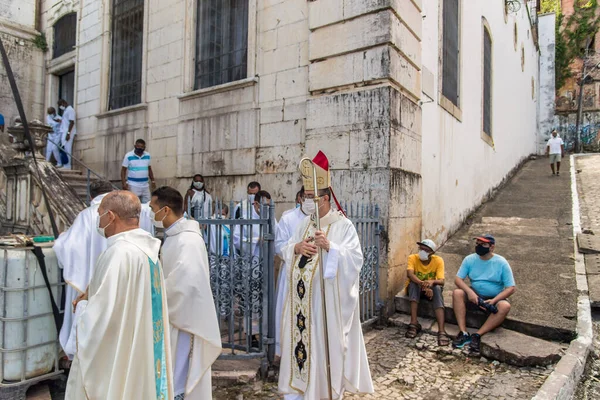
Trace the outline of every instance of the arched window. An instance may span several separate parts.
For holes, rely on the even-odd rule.
[[[74,50],[76,45],[77,13],[71,13],[62,17],[55,23],[54,28],[53,54],[53,58],[57,58]]]

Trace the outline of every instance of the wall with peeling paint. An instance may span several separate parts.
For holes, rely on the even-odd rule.
[[[554,13],[538,16],[538,22],[540,57],[540,86],[538,107],[539,119],[539,125],[537,147],[538,154],[544,154],[547,140],[550,138],[554,123],[554,116],[556,92],[555,87],[555,29],[556,17]]]
[[[439,243],[444,241],[481,202],[492,188],[498,185],[514,166],[529,155],[536,152],[537,104],[539,82],[538,63],[539,54],[536,48],[526,10],[523,6],[518,13],[505,15],[503,2],[487,1],[469,2],[469,6],[461,8],[460,61],[460,97],[462,116],[458,119],[443,109],[439,103],[441,85],[440,47],[441,43],[439,1],[424,1],[423,68],[433,73],[433,101],[422,105],[423,121],[423,145],[422,158],[423,168],[423,237],[430,237]],[[483,71],[483,16],[491,29],[492,45],[492,127],[493,142],[485,141],[482,133]],[[516,25],[517,35],[513,34]]]

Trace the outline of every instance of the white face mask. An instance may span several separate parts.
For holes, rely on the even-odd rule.
[[[316,208],[316,207],[315,203],[313,199],[307,199],[303,201],[302,206],[302,211],[308,215],[313,214],[315,214]]]
[[[255,195],[256,194],[248,194],[248,200],[249,204],[253,204],[254,203]]]
[[[156,228],[164,228],[164,222],[163,222],[166,217],[166,212],[165,215],[160,221],[155,220],[155,217],[156,213],[154,213],[151,209],[149,213],[149,214],[151,221]],[[165,207],[164,207],[158,211],[158,212],[162,211]]]
[[[194,188],[198,190],[202,190],[204,186],[204,183],[202,182],[193,182],[193,184]]]
[[[96,226],[98,234],[104,238],[106,238],[106,235],[105,230],[112,222],[112,221],[104,227],[102,229],[100,226],[100,220],[103,216],[107,215],[109,211],[108,211],[101,215],[100,215],[98,219],[97,220],[97,226]]]
[[[429,253],[427,251],[423,250],[419,250],[418,254],[421,261],[425,261],[429,260]]]
[[[67,108],[66,107],[61,105],[59,108],[59,109],[63,111]]]

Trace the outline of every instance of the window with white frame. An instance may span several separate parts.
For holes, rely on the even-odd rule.
[[[248,65],[248,17],[249,7],[248,0],[197,0],[197,37],[196,44],[195,89],[200,89],[245,79],[247,75]]]

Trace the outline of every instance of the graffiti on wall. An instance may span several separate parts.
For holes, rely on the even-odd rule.
[[[580,128],[580,133],[581,143],[584,145],[596,145],[600,140],[600,112],[588,112],[583,114],[582,122]],[[565,151],[571,151],[575,148],[576,130],[576,114],[570,114],[568,115],[557,115],[555,118],[553,129],[556,129],[559,135],[565,143]],[[549,138],[552,132],[549,132],[545,135]]]

